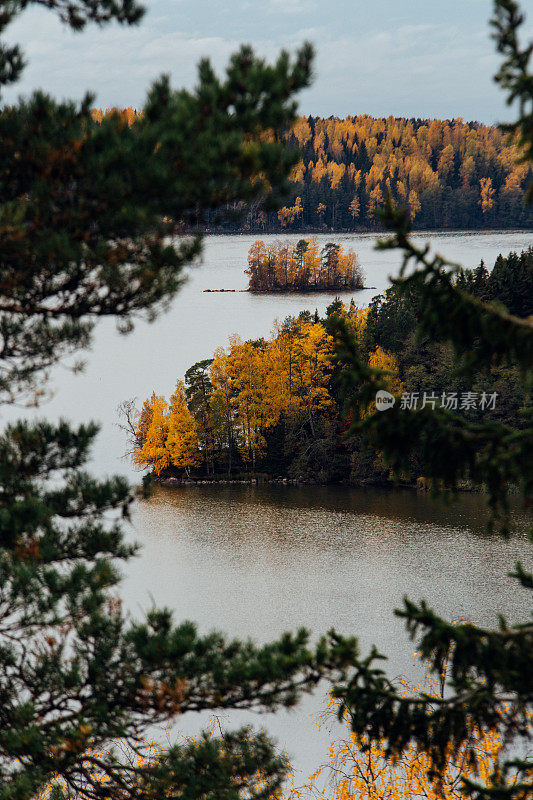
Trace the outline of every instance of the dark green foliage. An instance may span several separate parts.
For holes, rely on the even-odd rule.
[[[149,769],[145,767],[138,769],[132,768],[125,772],[126,783],[134,784],[130,797],[137,799],[164,797],[173,800],[240,800],[244,793],[252,800],[265,800],[274,796],[281,786],[282,778],[288,768],[287,760],[274,752],[271,744],[263,734],[255,735],[248,728],[235,733],[227,733],[219,737],[203,735],[200,740],[181,747],[173,747]]]
[[[306,630],[259,648],[249,642],[228,641],[217,632],[201,638],[191,622],[174,627],[168,610],[152,610],[144,622],[131,623],[116,596],[120,564],[135,554],[137,548],[124,544],[120,518],[127,518],[133,494],[123,479],[95,480],[84,469],[97,428],[93,423],[73,430],[67,423],[20,422],[7,427],[0,436],[0,800],[33,799],[50,781],[59,780],[53,795],[81,798],[242,797],[268,797],[279,786],[287,767],[263,735],[244,732],[203,739],[198,746],[169,749],[149,769],[133,771],[111,749],[117,739],[136,751],[149,727],[192,709],[289,707],[324,676],[341,677],[354,654],[356,643],[331,635],[310,648]],[[88,346],[96,318],[114,315],[125,333],[139,314],[152,319],[181,286],[182,268],[200,252],[200,240],[179,235],[200,211],[281,194],[296,156],[281,143],[281,133],[295,118],[294,93],[309,82],[311,50],[305,45],[293,63],[284,52],[273,67],[256,58],[246,46],[233,57],[222,81],[204,60],[195,92],[173,91],[164,77],[153,85],[142,116],[129,128],[118,113],[96,124],[91,117],[89,96],[81,105],[58,103],[40,93],[0,112],[0,400],[39,402],[49,367],[65,356]],[[129,0],[54,0],[42,3],[73,28],[115,20],[130,24],[139,20],[143,10]],[[15,81],[23,66],[19,49],[3,47],[0,53],[0,85]],[[16,1],[3,7],[1,29],[29,4]],[[197,397],[202,364],[190,379],[190,389]],[[98,779],[102,771],[108,779],[104,789]]]
[[[36,402],[42,390],[42,372],[63,356],[88,345],[95,316],[112,315],[118,318],[121,329],[129,330],[136,315],[152,317],[167,304],[181,284],[183,267],[200,253],[199,237],[175,238],[201,210],[267,197],[273,202],[286,190],[286,177],[298,156],[280,141],[279,129],[289,125],[296,112],[292,94],[309,82],[311,48],[304,46],[293,64],[285,53],[272,68],[256,58],[246,46],[231,60],[224,82],[217,78],[207,60],[200,64],[198,88],[193,92],[171,90],[166,77],[156,82],[149,94],[143,116],[129,128],[118,114],[106,117],[98,126],[92,121],[90,96],[78,107],[71,103],[59,104],[39,93],[0,114],[0,164],[2,261],[0,265],[0,329],[3,359],[0,368],[0,400],[8,401],[21,392]]]
[[[494,15],[491,21],[498,52],[505,57],[495,79],[507,91],[507,105],[518,104],[519,113],[516,122],[505,126],[505,129],[518,133],[521,143],[524,148],[524,162],[533,163],[533,76],[529,71],[529,63],[533,49],[532,42],[522,47],[519,37],[520,26],[524,23],[525,18],[516,0],[500,0],[494,4]],[[530,184],[528,192],[529,201],[533,198],[533,184]]]
[[[512,252],[506,258],[499,256],[489,276],[483,265],[470,273],[470,281],[465,282],[466,288],[473,294],[484,300],[502,304],[510,314],[521,317],[533,316],[533,247],[519,254]]]
[[[290,478],[305,482],[322,484],[339,481],[345,481],[349,460],[346,448],[342,446],[342,420],[333,412],[331,416],[323,415],[315,422],[314,430],[310,431],[308,425],[302,424],[302,420],[295,417],[288,417],[285,421],[285,445],[284,454],[287,460],[286,472]]]
[[[485,304],[462,289],[454,278],[453,265],[438,254],[429,259],[429,247],[419,248],[408,237],[410,226],[406,214],[389,205],[382,218],[395,232],[391,238],[379,243],[382,249],[400,248],[403,252],[403,263],[399,279],[392,281],[397,286],[401,286],[401,294],[412,292],[419,300],[418,330],[420,335],[434,341],[449,341],[461,363],[461,372],[471,375],[474,370],[488,370],[491,366],[506,363],[516,363],[523,370],[529,370],[533,357],[533,343],[531,337],[531,322],[511,315],[494,304]],[[408,268],[413,264],[419,268],[409,273]]]
[[[396,354],[402,352],[409,336],[415,331],[418,313],[418,298],[412,294],[406,296],[399,294],[392,286],[382,295],[375,297],[370,304],[367,326],[367,348],[378,346]]]
[[[111,778],[110,797],[130,797],[119,792],[122,772],[105,746],[117,738],[136,744],[149,727],[185,711],[221,708],[273,708],[293,705],[302,691],[310,690],[323,675],[340,675],[352,656],[355,645],[333,636],[310,648],[304,630],[259,648],[248,642],[227,641],[217,632],[200,639],[192,622],[173,627],[169,611],[151,611],[145,623],[129,624],[113,591],[120,578],[114,562],[131,558],[136,549],[123,543],[119,523],[106,521],[107,511],[120,510],[126,517],[132,496],[123,478],[97,482],[82,470],[96,426],[83,426],[74,432],[65,422],[56,427],[43,423],[10,425],[0,439],[0,478],[3,489],[0,510],[0,665],[0,798],[31,798],[53,775],[60,775],[81,797],[91,795],[93,783],[86,776],[96,766],[104,766]],[[279,782],[284,771],[261,736],[256,742],[250,734],[247,745],[229,737],[238,754],[234,762],[231,748],[222,759],[229,775],[238,771],[245,752],[261,767],[260,753],[268,755],[263,766],[278,765],[271,779]],[[163,760],[157,786],[173,777],[162,769],[169,758],[178,767],[180,751],[175,750]],[[84,757],[85,750],[102,747],[97,764]],[[224,743],[216,742],[204,745],[204,758]],[[195,753],[185,751],[182,775]],[[198,788],[190,785],[191,798]],[[212,775],[219,775],[214,761]]]
[[[201,444],[203,454],[205,471],[207,475],[213,475],[215,471],[215,456],[216,446],[214,425],[210,403],[210,399],[213,392],[213,388],[207,371],[213,359],[206,359],[195,364],[188,369],[185,375],[186,395],[188,407],[199,424],[199,429],[203,434]]]
[[[515,316],[526,299],[511,280],[502,280],[503,275],[521,276],[521,289],[527,288],[530,253],[498,260],[494,278],[481,269],[471,276],[460,274],[456,279],[448,261],[414,246],[409,237],[409,226],[406,214],[388,205],[384,220],[394,234],[379,245],[403,249],[403,269],[393,288],[401,299],[414,291],[419,297],[419,335],[448,345],[457,360],[456,374],[471,379],[478,373],[485,374],[495,366],[513,362],[519,365],[525,399],[522,426],[518,431],[498,420],[471,421],[440,409],[400,410],[397,405],[383,414],[376,413],[352,424],[354,432],[369,438],[396,472],[400,472],[413,451],[421,457],[423,474],[432,480],[434,490],[454,489],[465,476],[486,487],[493,512],[501,518],[503,532],[508,533],[508,493],[510,484],[518,485],[526,507],[533,501],[533,417],[529,393],[533,371],[533,320]],[[441,618],[423,602],[416,604],[406,599],[398,615],[405,619],[409,633],[436,676],[449,675],[450,694],[436,701],[423,694],[404,695],[375,663],[384,658],[374,649],[366,659],[359,661],[355,678],[334,689],[356,732],[388,740],[389,756],[401,754],[409,743],[415,743],[430,755],[437,781],[443,769],[446,753],[466,745],[471,763],[477,763],[470,734],[477,728],[497,730],[507,743],[525,742],[526,749],[531,740],[533,626],[530,621],[512,627],[501,616],[497,630],[482,629],[468,623],[452,624]],[[499,49],[508,56],[498,78],[509,91],[509,100],[520,99],[520,128],[531,156],[533,143],[530,109],[533,98],[533,78],[527,71],[531,47],[520,52],[515,34],[521,19],[516,2],[495,0],[495,21]],[[384,385],[382,376],[362,363],[356,347],[341,320],[333,318],[329,323],[338,340],[338,353],[347,405],[356,414]],[[486,786],[464,779],[465,793],[476,798],[527,798],[533,796],[533,763],[530,756],[513,749],[504,754]],[[533,589],[533,575],[518,564],[513,575],[525,588]],[[493,298],[509,307],[484,302],[478,297]],[[530,308],[530,293],[525,308]]]

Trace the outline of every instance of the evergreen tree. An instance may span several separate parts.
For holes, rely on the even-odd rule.
[[[445,671],[449,672],[451,690],[435,706],[425,693],[403,694],[375,662],[383,658],[374,648],[368,657],[359,661],[354,678],[336,687],[334,694],[340,701],[340,715],[347,714],[354,732],[371,742],[386,742],[386,757],[401,757],[415,744],[430,756],[430,770],[437,783],[442,780],[449,759],[462,751],[465,765],[463,776],[465,792],[475,798],[524,798],[533,796],[533,760],[513,749],[495,767],[488,781],[482,785],[471,771],[478,757],[474,746],[476,732],[497,731],[504,742],[530,741],[533,696],[533,624],[510,625],[501,615],[497,631],[466,624],[453,625],[440,617],[423,601],[418,604],[406,599],[398,615],[406,620],[408,630],[437,678]],[[509,533],[509,486],[518,486],[527,508],[533,500],[533,406],[527,406],[520,431],[497,421],[469,422],[465,417],[443,409],[427,407],[414,411],[404,410],[399,402],[385,413],[373,413],[353,423],[352,432],[364,435],[384,456],[389,467],[400,474],[413,451],[420,455],[424,474],[435,490],[456,490],[460,481],[466,478],[487,488],[490,506],[503,534]],[[469,377],[488,371],[491,366],[512,361],[520,365],[525,388],[529,393],[533,374],[533,319],[517,317],[466,292],[454,278],[452,265],[439,255],[431,257],[428,248],[418,248],[411,240],[409,212],[396,209],[390,201],[382,218],[394,234],[379,245],[383,248],[400,248],[403,252],[403,269],[393,285],[401,298],[415,291],[419,298],[419,331],[431,340],[449,342],[456,353],[458,374]],[[521,49],[518,33],[523,17],[515,0],[495,0],[494,28],[498,49],[506,58],[496,80],[508,91],[509,102],[519,101],[520,117],[510,129],[519,133],[527,160],[533,158],[533,77],[528,70],[533,45]],[[374,401],[378,389],[387,389],[385,374],[364,364],[343,321],[333,316],[328,323],[338,339],[338,358],[343,367],[342,380],[347,404],[355,418]],[[525,587],[533,590],[533,575],[517,563],[513,576]]]
[[[127,514],[133,495],[123,479],[95,480],[84,469],[97,428],[93,423],[78,427],[42,422],[9,424],[0,437],[0,799],[17,800],[34,797],[51,781],[59,780],[53,797],[126,798],[268,797],[279,787],[287,765],[264,736],[245,731],[200,740],[196,745],[169,748],[152,764],[141,766],[122,760],[109,746],[118,739],[137,749],[148,727],[190,710],[225,708],[272,708],[292,704],[324,675],[340,675],[350,660],[354,645],[332,635],[311,648],[304,630],[259,648],[248,642],[228,641],[217,632],[201,638],[191,622],[174,627],[168,610],[152,610],[144,622],[129,623],[114,592],[120,576],[117,567],[136,551],[123,542],[119,519]],[[224,79],[217,78],[207,60],[201,63],[196,91],[172,91],[166,77],[155,82],[142,113],[130,126],[118,113],[93,122],[90,96],[81,103],[57,103],[41,92],[0,111],[0,388],[2,402],[39,402],[48,369],[65,356],[88,346],[95,321],[101,316],[116,316],[122,331],[129,330],[136,315],[153,317],[179,289],[182,267],[200,252],[201,241],[178,236],[196,213],[282,193],[296,157],[283,146],[280,133],[295,119],[294,93],[308,83],[312,53],[306,45],[293,62],[285,53],[270,67],[243,47],[231,60]],[[77,31],[89,23],[137,23],[143,11],[133,0],[55,0],[44,4]],[[18,46],[0,46],[0,85],[16,82],[25,61]],[[25,0],[2,3],[1,30],[30,4]]]
[[[508,311],[516,316],[525,317],[533,315],[533,248],[531,247],[519,254],[511,253],[505,258],[499,256],[491,273],[486,282],[486,291],[487,299],[496,300],[504,304]]]

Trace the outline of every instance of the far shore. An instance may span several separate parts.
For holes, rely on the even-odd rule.
[[[336,294],[353,293],[368,290],[375,290],[378,288],[374,286],[369,287],[365,286],[356,288],[346,288],[336,287],[332,288],[320,287],[305,289],[299,289],[285,288],[266,290],[236,289],[204,289],[203,293],[237,293],[244,292],[254,294],[263,294],[267,295],[274,294],[295,294],[302,295],[331,293]]]
[[[283,236],[292,237],[310,235],[337,236],[361,236],[374,238],[388,233],[385,229],[380,229],[371,230],[367,228],[348,230],[325,229],[309,228],[294,230],[221,230],[203,228],[186,230],[183,235],[228,236]],[[512,233],[532,234],[533,230],[529,228],[511,227],[507,228],[485,228],[453,229],[443,228],[412,230],[411,236],[447,236],[470,235],[488,235]]]

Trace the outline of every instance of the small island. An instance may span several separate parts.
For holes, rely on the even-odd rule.
[[[318,242],[314,237],[293,242],[280,241],[267,244],[261,240],[255,241],[249,250],[248,257],[249,292],[315,292],[328,290],[343,291],[364,289],[364,274],[354,251],[350,249],[345,252],[341,244],[329,242],[320,250]]]
[[[346,418],[336,355],[335,320],[348,330],[356,343],[360,361],[364,368],[385,370],[386,390],[397,398],[397,407],[409,414],[416,410],[455,411],[473,424],[497,419],[516,432],[528,397],[520,387],[520,373],[517,361],[491,367],[490,372],[468,380],[456,371],[450,345],[439,341],[415,339],[422,298],[415,292],[405,298],[395,283],[365,306],[335,298],[327,307],[324,316],[305,310],[284,320],[274,320],[270,335],[246,340],[231,335],[228,347],[217,347],[210,356],[191,365],[169,399],[153,392],[138,411],[132,399],[121,405],[122,427],[129,434],[134,465],[142,469],[152,469],[156,482],[168,486],[188,484],[259,482],[393,486],[390,469],[380,450],[356,435],[347,435],[352,421]],[[473,270],[463,269],[456,274],[453,285],[466,295],[503,305],[511,315],[522,318],[533,317],[533,246],[520,253],[498,256],[490,273],[483,261]],[[430,486],[419,469],[424,452],[420,449],[404,462],[401,484],[422,491]],[[376,404],[373,400],[359,412],[363,419]],[[473,488],[466,480],[459,485],[462,490]]]

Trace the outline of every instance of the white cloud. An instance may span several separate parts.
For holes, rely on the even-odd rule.
[[[164,28],[155,26],[152,21],[135,28],[88,29],[81,34],[75,34],[65,29],[52,15],[33,10],[12,27],[9,40],[21,42],[28,62],[21,81],[6,93],[7,100],[38,87],[58,97],[80,98],[87,90],[94,88],[98,93],[97,102],[103,105],[141,105],[150,83],[163,72],[171,73],[175,86],[191,85],[195,82],[197,62],[204,56],[209,56],[217,68],[221,68],[238,45],[236,41],[222,37],[191,37],[182,32],[164,32]]]
[[[503,113],[503,102],[491,79],[497,65],[497,57],[491,54],[485,32],[462,31],[451,25],[407,25],[393,29],[380,31],[371,36],[331,38],[319,43],[317,70],[321,82],[329,85],[329,103],[320,113],[343,115],[364,112],[384,116],[391,114],[398,116],[444,117],[463,116],[469,119],[479,118],[491,122]]]
[[[89,28],[81,34],[74,34],[59,23],[53,14],[41,8],[26,11],[8,31],[10,41],[20,41],[29,61],[21,82],[5,94],[5,100],[11,103],[18,94],[40,87],[58,97],[80,98],[87,89],[95,89],[99,105],[142,105],[149,85],[162,72],[170,73],[174,87],[195,84],[197,63],[202,56],[210,56],[219,71],[242,41],[252,41],[258,52],[272,60],[283,46],[293,51],[305,38],[314,42],[318,53],[313,86],[301,95],[302,113],[347,115],[364,112],[382,115],[433,116],[460,116],[491,122],[504,115],[503,97],[491,81],[498,62],[490,42],[485,9],[475,0],[466,5],[475,9],[477,24],[468,25],[455,13],[436,12],[433,4],[424,4],[425,14],[414,8],[419,1],[398,5],[397,0],[383,0],[373,4],[360,0],[330,0],[329,5],[311,0],[227,0],[223,3],[182,0],[151,0],[150,12],[138,28]]]

